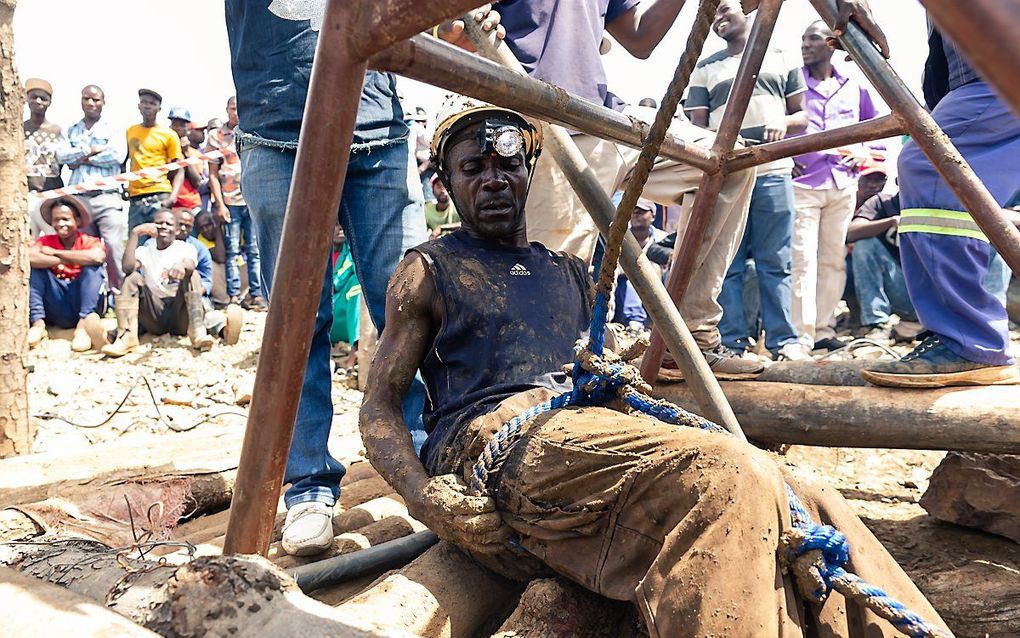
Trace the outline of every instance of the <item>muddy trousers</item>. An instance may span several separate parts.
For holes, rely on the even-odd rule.
[[[846,534],[851,544],[850,570],[887,591],[930,622],[942,624],[940,618],[902,570],[834,490],[795,484],[768,454],[725,435],[674,426],[601,408],[565,409],[543,415],[513,449],[499,478],[496,500],[504,519],[520,536],[521,545],[556,572],[607,598],[634,602],[643,616],[652,638],[706,637],[898,636],[887,622],[845,601],[835,592],[822,606],[806,605],[795,596],[793,583],[783,577],[776,556],[781,534],[791,526],[783,480],[792,484],[815,519],[835,526]],[[522,394],[505,402],[498,412],[476,420],[465,452],[470,459],[492,425],[534,398],[510,406]]]
[[[200,277],[195,270],[181,281],[174,296],[162,297],[146,285],[144,277],[140,272],[136,271],[124,279],[120,295],[137,296],[139,301],[138,314],[139,332],[155,335],[170,334],[183,337],[188,334],[189,318],[184,294],[192,290],[203,290]]]

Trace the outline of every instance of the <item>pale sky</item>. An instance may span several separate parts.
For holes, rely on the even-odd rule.
[[[172,3],[144,0],[20,0],[15,15],[16,60],[21,78],[41,77],[51,82],[55,90],[49,118],[65,128],[81,118],[79,91],[86,84],[99,84],[108,97],[104,117],[124,128],[140,120],[137,110],[137,89],[144,86],[159,91],[164,97],[163,117],[172,106],[187,106],[196,120],[222,117],[226,98],[233,93],[222,4],[213,0],[177,0]],[[696,0],[689,0],[672,30],[647,61],[633,59],[618,45],[604,57],[610,89],[631,103],[650,96],[660,100],[683,49],[697,6]],[[912,89],[919,93],[921,72],[927,51],[924,11],[916,0],[888,0],[872,3],[877,18],[891,40],[892,64]],[[799,61],[800,34],[817,17],[807,0],[786,0],[772,43],[787,52],[791,61]],[[410,103],[434,111],[444,92],[403,79],[400,90]],[[712,34],[704,49],[706,55],[722,49],[722,41]]]

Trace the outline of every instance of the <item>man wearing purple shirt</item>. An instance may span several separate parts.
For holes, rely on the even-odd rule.
[[[830,350],[843,345],[835,339],[834,312],[845,286],[845,236],[854,211],[859,167],[868,157],[867,149],[858,145],[847,155],[836,150],[805,154],[795,158],[795,181],[796,214],[792,243],[792,321],[801,343],[809,349],[822,348]],[[854,124],[875,117],[876,112],[868,91],[855,80],[840,73],[832,64],[833,51],[825,39],[833,35],[822,21],[809,25],[802,38],[803,75],[808,88],[804,99],[809,122],[806,134]]]

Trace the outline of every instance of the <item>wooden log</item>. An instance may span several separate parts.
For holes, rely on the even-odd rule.
[[[811,386],[782,383],[723,382],[722,387],[749,439],[771,444],[793,444],[846,447],[892,448],[1014,453],[1020,452],[1020,391],[1010,386],[908,390],[890,388]],[[659,384],[653,395],[672,401],[689,410],[697,409],[691,392],[682,384]]]
[[[158,638],[156,634],[107,609],[101,604],[57,586],[31,577],[5,567],[0,567],[0,616],[3,620],[3,635],[21,638],[51,638],[55,636],[72,636],[79,638]]]
[[[589,638],[615,638],[634,637],[638,636],[636,608],[626,603],[606,599],[562,578],[533,580],[525,590],[516,608],[491,638],[574,638],[578,636]]]
[[[334,533],[339,534],[356,530],[370,524],[391,516],[407,516],[408,512],[403,500],[400,496],[394,493],[384,496],[369,500],[334,515],[333,520]]]
[[[379,579],[382,574],[370,574],[336,585],[318,589],[308,594],[311,598],[333,607],[340,605],[373,586]]]
[[[336,608],[357,618],[385,619],[386,627],[397,629],[425,638],[468,638],[474,636],[494,618],[502,618],[516,603],[522,586],[506,580],[483,568],[451,545],[441,542],[404,568],[381,579],[372,587]]]
[[[267,561],[257,556],[203,557],[181,566],[165,565],[121,555],[102,544],[83,541],[68,541],[47,545],[7,547],[3,549],[0,562],[41,580],[61,584],[71,591],[101,603],[139,625],[164,636],[205,636],[211,638],[234,636],[272,636],[276,638],[365,638],[376,637],[409,638],[410,634],[385,624],[386,616],[369,620],[326,606],[303,595],[290,577]]]
[[[95,445],[83,452],[34,454],[0,460],[0,507],[37,502],[53,496],[71,500],[77,495],[93,493],[99,485],[139,480],[154,481],[162,479],[217,475],[225,487],[230,482],[226,473],[236,470],[242,433],[231,431],[211,433],[191,432],[161,437],[159,445],[153,445],[149,437],[134,437]]]
[[[341,481],[341,490],[356,482],[366,479],[380,476],[371,464],[366,461],[353,462],[347,466],[345,475]]]
[[[341,489],[339,503],[342,508],[349,509],[373,499],[396,493],[381,476],[373,476],[353,483]]]
[[[753,382],[774,382],[847,387],[846,386],[862,387],[870,385],[860,375],[861,370],[869,362],[861,360],[839,361],[824,361],[781,361],[769,365],[762,374],[755,378]]]

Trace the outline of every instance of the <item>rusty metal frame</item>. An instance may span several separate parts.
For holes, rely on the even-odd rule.
[[[290,282],[286,291],[273,290],[231,509],[223,553],[267,553],[274,523],[325,271],[328,248],[342,191],[364,73],[370,59],[374,65],[631,146],[643,147],[651,128],[569,95],[562,89],[522,76],[418,34],[474,8],[479,0],[329,0],[320,34],[304,117],[335,132],[327,136],[301,136],[286,214],[275,278]],[[863,141],[898,132],[897,122],[919,142],[1015,272],[1020,272],[1020,234],[1005,218],[971,170],[863,34],[853,24],[841,41],[894,111],[895,122],[887,119],[746,149],[733,150],[742,117],[781,5],[781,0],[762,0],[732,92],[730,104],[711,150],[667,136],[659,154],[700,168],[706,172],[667,287],[671,298],[677,303],[698,264],[699,250],[714,202],[728,172],[803,152]],[[990,72],[992,53],[984,42],[962,47],[1015,107],[1020,105],[1020,84],[1012,77],[1015,64]],[[960,41],[968,32],[962,26],[954,0],[922,0],[949,35]],[[1002,39],[983,37],[1016,59],[1020,54],[1020,44],[1010,22],[1000,21]],[[984,15],[1001,16],[1010,9],[1008,0],[969,0],[968,13],[980,8]],[[835,15],[835,0],[810,0],[830,27]],[[642,372],[653,377],[661,362],[662,338],[658,338],[658,358],[646,356]],[[307,255],[323,254],[323,259],[308,262]],[[669,314],[670,323],[682,322],[675,312]],[[582,158],[574,158],[576,170],[583,170]],[[638,256],[630,255],[637,267],[642,265]],[[704,378],[706,387],[719,386]]]

